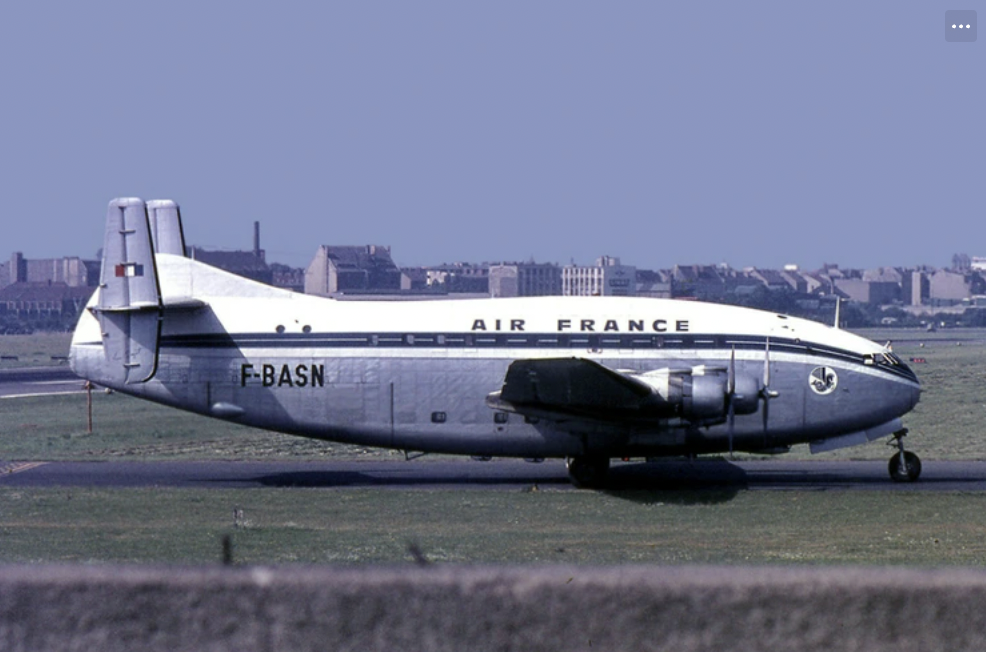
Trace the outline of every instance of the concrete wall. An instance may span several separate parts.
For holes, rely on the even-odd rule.
[[[0,650],[156,651],[199,650],[360,650],[674,650],[678,652],[713,650],[829,651],[834,650],[986,650],[986,571],[961,569],[936,571],[853,568],[576,567],[476,568],[446,566],[370,568],[351,570],[320,567],[210,568],[99,566],[0,566]]]

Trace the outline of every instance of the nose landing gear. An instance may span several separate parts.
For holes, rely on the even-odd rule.
[[[921,473],[921,461],[917,455],[904,449],[903,439],[908,433],[908,429],[904,428],[892,434],[893,440],[886,443],[890,446],[896,446],[899,452],[890,457],[888,468],[891,479],[896,482],[912,482],[917,480]]]

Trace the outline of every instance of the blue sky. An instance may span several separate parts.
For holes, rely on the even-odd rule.
[[[811,270],[828,261],[847,266],[949,264],[953,252],[986,255],[983,220],[985,74],[982,43],[946,43],[944,10],[979,8],[922,1],[806,2],[434,2],[95,2],[7,3],[0,7],[0,225],[0,257],[18,249],[30,257],[92,255],[101,243],[106,203],[113,197],[173,198],[181,204],[189,242],[219,248],[250,248],[253,220],[261,220],[267,259],[305,266],[319,244],[391,244],[398,265],[519,259],[584,264],[605,253],[646,269],[695,262],[774,267],[793,262]]]

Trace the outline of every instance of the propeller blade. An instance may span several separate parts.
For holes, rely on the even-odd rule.
[[[769,336],[765,343],[763,386],[760,392],[763,402],[763,429],[765,444],[767,439],[769,420],[769,407],[770,399],[778,397],[778,392],[770,390],[770,373]]]
[[[766,340],[765,350],[763,383],[765,392],[769,392],[770,378],[770,369],[769,346],[769,336]]]
[[[732,348],[730,362],[727,375],[727,395],[731,401],[735,391],[735,344]]]
[[[726,393],[728,422],[728,433],[729,455],[732,460],[734,449],[734,434],[735,412],[734,404],[735,394],[735,344],[731,351],[730,363],[728,368]]]
[[[735,413],[733,402],[731,397],[728,404],[728,433],[729,453],[731,459],[734,453],[734,435]]]
[[[763,411],[763,427],[764,437],[766,438],[768,432],[769,410],[769,406],[771,395],[769,394],[764,394]]]

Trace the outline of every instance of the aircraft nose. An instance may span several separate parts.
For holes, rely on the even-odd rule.
[[[912,382],[906,383],[897,393],[901,408],[901,415],[910,411],[919,403],[922,390],[920,383],[915,376]]]
[[[919,401],[922,390],[920,381],[912,369],[905,364],[900,363],[906,373],[907,380],[911,381],[906,384],[906,388],[902,393],[907,406],[905,411],[909,411],[914,408]]]

